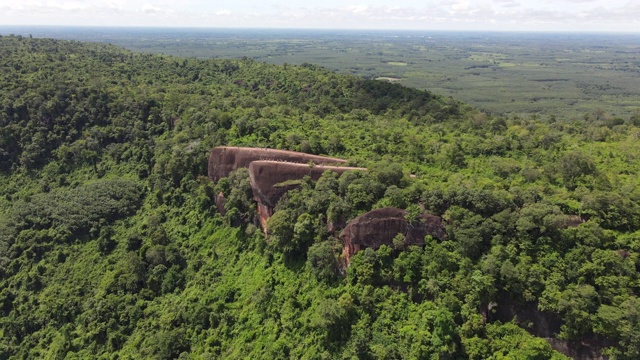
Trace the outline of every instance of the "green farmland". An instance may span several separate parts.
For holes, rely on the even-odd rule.
[[[309,62],[341,73],[359,75],[367,78],[389,80],[464,101],[492,114],[550,117],[568,121],[600,117],[629,119],[640,107],[640,36],[631,34],[601,34],[503,33],[372,31],[169,29],[114,29],[104,28],[86,29],[42,28],[21,30],[32,35],[111,43],[135,51],[200,58],[252,58],[266,63],[298,65]]]

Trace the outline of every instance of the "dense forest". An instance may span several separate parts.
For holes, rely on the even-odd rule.
[[[620,359],[640,358],[640,186],[640,112],[624,120],[599,111],[583,119],[548,119],[489,116],[455,100],[385,82],[341,75],[313,65],[269,65],[250,60],[199,60],[129,52],[114,46],[3,35],[0,39],[0,358],[194,358],[531,359],[566,358],[555,349],[589,345],[591,351]],[[367,167],[367,172],[326,173],[316,182],[307,179],[281,199],[270,222],[268,238],[258,228],[247,172],[241,169],[214,185],[206,176],[208,151],[218,145],[269,147],[349,159],[349,165]],[[326,225],[337,217],[349,220],[372,209],[390,206],[442,216],[448,236],[443,241],[427,237],[425,246],[383,246],[358,252],[347,269],[340,266],[342,243]],[[222,191],[226,196],[224,216],[215,208],[214,195]]]

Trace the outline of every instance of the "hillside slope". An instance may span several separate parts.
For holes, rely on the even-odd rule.
[[[543,123],[534,119],[492,118],[454,100],[391,84],[339,75],[314,66],[272,66],[248,60],[197,60],[131,53],[112,46],[4,36],[0,40],[0,358],[475,358],[562,358],[549,344],[570,351],[606,351],[621,358],[636,358],[640,352],[638,252],[640,248],[639,128],[631,124]],[[214,184],[206,177],[208,150],[219,145],[269,147],[349,159],[349,165],[367,167],[369,171],[322,176],[316,183],[309,180],[280,200],[269,222],[269,240],[256,227],[256,214],[247,170],[240,170]],[[423,210],[445,219],[448,237],[444,242],[427,237],[425,247],[383,247],[357,252],[344,274],[337,267],[342,246],[335,229],[371,209],[396,206],[413,215]],[[225,193],[225,216],[219,215],[212,200],[219,191]],[[532,316],[521,313],[513,323],[513,309],[526,309]],[[596,350],[575,347],[580,341],[591,344]],[[528,333],[556,339],[549,342]]]

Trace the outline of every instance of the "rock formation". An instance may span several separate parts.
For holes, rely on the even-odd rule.
[[[216,207],[219,213],[224,216],[226,212],[225,207],[224,209],[225,201],[224,193],[220,192],[216,195],[215,200]]]
[[[249,173],[254,199],[258,204],[258,212],[261,225],[266,234],[266,222],[272,214],[274,208],[278,201],[286,192],[299,186],[301,181],[305,176],[309,176],[314,181],[318,180],[325,171],[331,171],[340,174],[350,170],[362,171],[366,171],[366,168],[343,167],[334,166],[293,163],[263,160],[264,161],[254,161],[249,164]]]
[[[272,214],[275,206],[280,198],[288,191],[298,186],[304,177],[308,176],[313,180],[317,180],[326,171],[332,171],[341,174],[346,171],[351,170],[366,171],[367,169],[332,165],[346,164],[347,160],[307,154],[298,152],[272,149],[221,146],[212,149],[209,157],[208,168],[208,177],[215,183],[227,176],[233,171],[239,168],[248,168],[249,172],[254,199],[257,203],[258,213],[260,224],[266,235],[266,223]],[[220,213],[224,215],[224,197],[221,193],[216,196],[216,204]]]
[[[298,152],[282,150],[261,148],[233,147],[221,146],[213,148],[209,156],[208,169],[208,176],[215,184],[222,178],[228,176],[230,172],[239,168],[247,168],[252,161],[263,160],[269,160],[285,162],[305,164],[312,163],[317,165],[321,164],[328,165],[332,164],[336,165],[341,164],[346,164],[347,160],[308,154]]]
[[[404,246],[415,245],[424,245],[424,239],[426,235],[430,235],[440,240],[446,239],[446,233],[444,227],[440,218],[429,214],[422,214],[420,218],[413,224],[406,219],[407,211],[396,208],[388,207],[385,208],[373,210],[358,217],[351,221],[339,235],[344,242],[344,246],[343,253],[348,263],[351,256],[364,248],[369,248],[378,249],[382,244],[393,246],[393,240],[399,233],[404,236]]]
[[[585,219],[578,215],[567,215],[566,220],[562,227],[565,228],[576,227],[585,222]]]

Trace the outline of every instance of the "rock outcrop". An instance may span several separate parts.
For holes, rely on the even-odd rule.
[[[422,214],[420,218],[412,224],[406,219],[407,211],[396,208],[388,207],[370,211],[352,220],[343,230],[339,236],[344,242],[344,246],[343,253],[348,264],[350,257],[359,251],[364,248],[371,248],[376,249],[383,245],[394,246],[393,240],[399,233],[404,236],[403,246],[416,245],[424,245],[424,239],[426,235],[430,235],[440,240],[446,239],[446,232],[441,220],[439,217],[427,214]]]
[[[223,193],[221,192],[220,192],[216,195],[215,200],[215,202],[218,212],[224,216],[226,212],[224,205],[225,205],[225,198]]]
[[[248,168],[251,162],[261,160],[269,160],[285,162],[305,164],[312,163],[318,165],[330,165],[347,164],[346,160],[291,151],[261,148],[236,147],[220,146],[211,150],[208,163],[208,176],[215,184],[222,178],[228,176],[231,171],[241,168]]]
[[[342,166],[336,166],[347,164],[346,160],[291,151],[261,148],[233,147],[221,146],[212,149],[209,157],[208,168],[209,179],[216,183],[220,180],[239,168],[248,168],[249,172],[254,199],[257,203],[258,215],[261,226],[266,235],[266,223],[279,199],[288,191],[298,186],[304,177],[308,176],[313,180],[317,180],[326,171],[332,171],[339,174],[351,170],[365,171],[368,169]],[[216,196],[216,204],[220,213],[224,215],[224,197],[221,193]]]
[[[302,179],[306,176],[315,181],[318,180],[325,171],[331,171],[340,174],[350,170],[363,171],[367,168],[344,167],[321,165],[281,162],[277,161],[262,160],[260,161],[252,161],[248,167],[251,185],[254,196],[254,200],[258,203],[258,213],[261,225],[266,234],[266,223],[269,218],[273,214],[273,210],[278,201],[286,192],[299,186]]]
[[[366,171],[366,168],[330,166],[322,165],[313,165],[293,163],[286,163],[275,161],[254,161],[248,166],[249,174],[256,201],[262,202],[269,206],[274,207],[283,194],[289,190],[298,186],[304,177],[307,176],[312,180],[317,181],[325,171],[331,171],[340,175],[347,171]]]

